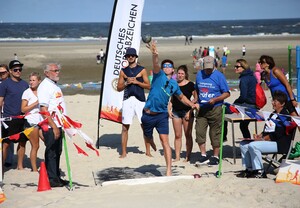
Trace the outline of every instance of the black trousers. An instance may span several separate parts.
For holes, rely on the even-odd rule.
[[[60,172],[59,168],[60,164],[60,158],[62,151],[62,130],[63,129],[59,128],[60,132],[60,137],[57,139],[54,138],[53,128],[49,128],[48,132],[44,131],[43,132],[43,137],[44,135],[46,149],[45,150],[45,162],[49,179],[49,181],[59,180],[60,178]]]

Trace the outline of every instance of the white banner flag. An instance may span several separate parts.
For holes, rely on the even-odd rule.
[[[124,66],[125,68],[127,62],[124,58],[125,53],[127,48],[131,47],[135,48],[138,54],[139,49],[140,45],[141,35],[141,31],[142,13],[144,5],[144,0],[116,0],[111,25],[112,23],[111,29],[108,40],[109,40],[107,53],[107,58],[105,67],[104,72],[102,86],[102,95],[100,95],[100,117],[105,119],[110,120],[117,122],[122,122],[122,108],[123,92],[117,92],[117,83],[120,71]]]

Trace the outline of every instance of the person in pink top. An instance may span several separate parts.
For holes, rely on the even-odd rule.
[[[256,66],[255,70],[254,75],[257,80],[257,84],[258,82],[260,85],[261,81],[261,74],[262,70],[258,61],[256,64]]]

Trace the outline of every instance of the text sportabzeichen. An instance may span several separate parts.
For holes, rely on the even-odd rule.
[[[119,31],[117,45],[115,56],[114,65],[114,70],[113,74],[118,76],[121,69],[124,65],[123,64],[125,60],[123,58],[128,47],[131,47],[133,40],[134,35],[134,31],[136,24],[136,20],[138,13],[137,9],[138,5],[134,4],[131,4],[131,9],[129,13],[129,20],[127,24],[127,28],[119,28]]]

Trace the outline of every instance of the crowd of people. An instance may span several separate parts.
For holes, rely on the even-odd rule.
[[[174,61],[170,59],[165,59],[159,62],[158,48],[155,41],[147,44],[152,56],[153,67],[151,84],[148,78],[147,70],[137,62],[138,54],[134,48],[127,48],[124,58],[128,61],[128,66],[120,71],[117,88],[119,92],[124,91],[122,110],[121,158],[126,158],[127,154],[128,132],[134,117],[136,115],[143,131],[145,146],[145,154],[152,158],[151,149],[157,150],[153,135],[154,128],[158,132],[160,141],[162,145],[166,164],[166,176],[172,175],[172,163],[182,160],[182,142],[184,134],[186,140],[184,162],[190,162],[194,141],[199,145],[200,157],[195,159],[201,164],[212,166],[219,164],[219,159],[222,129],[222,107],[224,100],[230,96],[230,91],[224,74],[218,68],[219,55],[214,57],[209,55],[209,48],[200,48],[197,54],[206,54],[202,57],[202,69],[198,71],[195,80],[189,80],[189,68],[185,65],[180,65],[176,70]],[[57,85],[61,65],[54,63],[47,64],[44,69],[44,80],[38,72],[31,73],[29,77],[29,83],[22,79],[23,64],[18,60],[12,60],[8,65],[0,64],[0,106],[2,110],[2,118],[13,118],[2,125],[3,165],[7,167],[11,166],[14,152],[14,143],[18,143],[17,152],[17,169],[22,170],[26,144],[29,139],[31,145],[30,158],[32,171],[38,171],[37,154],[41,141],[46,146],[45,153],[45,161],[51,187],[61,187],[69,183],[61,178],[60,169],[60,156],[62,152],[62,140],[63,134],[61,124],[55,116],[51,116],[59,103],[66,114],[66,107],[61,89]],[[298,115],[296,109],[297,103],[291,87],[281,69],[275,66],[275,61],[271,56],[263,55],[258,60],[256,69],[259,65],[259,79],[257,75],[258,68],[254,73],[245,59],[237,59],[234,68],[239,77],[240,96],[233,103],[246,108],[257,109],[256,102],[255,86],[263,80],[270,89],[272,96],[274,113],[269,117],[273,119],[279,119],[276,114]],[[240,124],[240,129],[245,140],[241,144],[242,161],[245,169],[236,175],[240,177],[252,177],[261,178],[265,176],[261,159],[261,154],[270,150],[286,153],[291,140],[291,135],[287,134],[283,125],[271,127],[267,124],[262,134],[254,135],[252,140],[248,127],[249,122],[243,120]],[[169,119],[172,120],[174,135],[174,157],[172,162],[172,152],[169,139]],[[27,138],[23,133],[16,139],[11,139],[11,136],[33,127],[33,130]],[[208,155],[206,150],[207,134],[207,128],[213,154]],[[48,128],[43,128],[38,124],[46,118]],[[227,125],[225,121],[224,135],[222,139],[226,141]],[[150,90],[147,99],[144,89]],[[227,56],[228,48],[223,52],[223,56]],[[195,127],[195,137],[193,140],[193,127]],[[216,54],[220,54],[217,49]]]
[[[174,60],[166,59],[159,63],[158,50],[155,42],[151,42],[147,46],[152,54],[153,66],[153,79],[150,86],[147,77],[142,74],[144,67],[137,65],[135,60],[138,56],[133,48],[128,49],[125,56],[130,63],[128,67],[122,70],[119,78],[118,91],[124,90],[122,139],[122,151],[121,158],[125,158],[127,154],[126,150],[128,137],[127,131],[132,120],[132,115],[136,114],[141,124],[146,146],[146,155],[151,157],[150,146],[156,151],[156,147],[153,136],[153,130],[156,129],[163,147],[167,170],[166,174],[171,176],[172,152],[169,142],[169,131],[168,120],[171,118],[175,135],[174,142],[174,155],[173,162],[181,161],[182,138],[184,134],[186,141],[186,149],[184,157],[185,163],[190,161],[194,141],[199,145],[200,157],[195,159],[200,163],[211,166],[219,164],[220,142],[222,127],[222,105],[225,99],[231,95],[224,73],[217,69],[217,59],[208,54],[203,57],[203,68],[197,73],[195,82],[189,80],[187,65],[180,65],[177,69],[176,78],[171,78],[175,72]],[[244,121],[240,123],[240,129],[245,140],[241,145],[243,165],[246,169],[237,174],[238,177],[255,177],[260,178],[265,176],[262,165],[256,165],[261,159],[261,154],[266,152],[268,148],[261,148],[254,158],[249,147],[258,145],[257,141],[266,141],[263,145],[270,145],[281,153],[285,152],[290,140],[282,140],[277,136],[279,130],[283,134],[282,128],[275,128],[265,136],[260,135],[252,137],[248,128],[249,122]],[[290,87],[285,77],[276,66],[272,57],[264,55],[260,57],[258,63],[260,67],[261,78],[272,91],[274,113],[280,113],[295,115],[297,103]],[[256,105],[256,93],[255,88],[256,84],[261,82],[254,73],[245,59],[241,58],[236,60],[234,68],[239,77],[240,96],[233,103],[244,108],[259,109]],[[207,132],[208,126],[210,142],[212,146],[212,155],[207,155],[206,150]],[[136,105],[140,96],[150,87],[150,91],[147,100],[143,99],[141,105]],[[129,94],[134,97],[135,101],[130,103],[132,110],[127,109],[126,105]],[[193,140],[193,126],[195,120],[195,140]],[[224,139],[226,139],[227,127],[225,122]],[[130,122],[123,121],[130,114]],[[226,51],[226,45],[222,56],[227,56]],[[133,92],[133,88],[140,89]],[[289,134],[284,135],[290,139]]]
[[[61,69],[60,65],[55,63],[50,63],[45,66],[44,71],[45,78],[42,80],[41,75],[36,72],[32,72],[29,76],[29,83],[21,78],[24,64],[17,59],[10,61],[9,65],[1,64],[0,67],[1,82],[0,87],[0,108],[3,110],[1,114],[4,120],[1,127],[2,132],[2,152],[3,156],[2,161],[4,166],[8,168],[12,165],[14,153],[14,143],[18,143],[17,152],[17,170],[24,170],[23,162],[24,162],[26,144],[29,139],[31,145],[30,158],[32,171],[37,172],[39,165],[37,162],[37,153],[39,148],[40,140],[46,145],[45,155],[45,162],[51,188],[52,187],[61,187],[68,184],[68,181],[62,179],[60,172],[60,157],[62,150],[62,129],[61,124],[53,114],[56,110],[59,104],[66,114],[65,102],[61,90],[56,84],[59,79],[59,73]],[[44,129],[41,124],[43,120],[47,120]],[[33,129],[25,133],[26,129]]]

